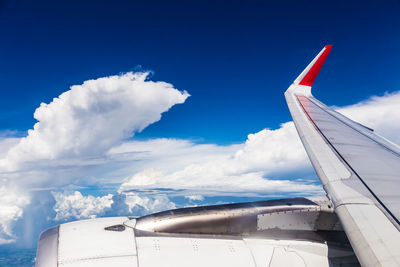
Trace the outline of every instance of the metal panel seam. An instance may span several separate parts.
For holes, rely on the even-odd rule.
[[[339,118],[330,112],[330,110],[327,110],[321,107],[321,105],[317,102],[315,98],[307,98],[312,102],[319,108],[329,115],[332,116],[339,121],[367,138],[372,141],[381,146],[388,151],[392,153],[396,156],[400,158],[400,154],[378,141],[372,138],[368,135],[361,131],[357,129],[348,123]],[[369,128],[367,127],[361,124],[363,128]],[[360,123],[356,122],[354,123],[358,123],[358,124]]]
[[[256,262],[255,258],[251,249],[248,245],[246,241],[243,239],[242,240],[242,241],[246,246],[248,249],[250,253],[254,263],[254,267],[258,267]]]
[[[57,264],[57,267],[59,266],[59,258],[58,260],[59,254],[59,248],[60,232],[60,226],[62,225],[58,225],[58,229],[57,244],[57,262],[56,260]]]
[[[305,109],[300,100],[296,97],[298,102],[302,108],[304,112],[320,134],[328,145],[333,149],[340,158],[357,177],[368,190],[371,194],[385,210],[396,222],[400,226],[400,222],[394,215],[384,204],[372,190],[360,176],[351,166],[344,158],[339,152],[332,144],[323,133],[312,119],[308,113]],[[329,114],[327,111],[320,107],[321,106],[316,105],[317,107],[325,112],[330,115],[332,116],[334,115]],[[345,124],[345,123],[335,117],[336,119]],[[350,127],[355,130],[352,126],[348,126]],[[366,136],[368,138],[372,140],[371,138]],[[391,150],[390,151],[394,153],[396,153]],[[310,100],[312,99],[308,98],[306,98]],[[376,143],[381,144],[379,143],[375,141]],[[356,130],[358,133],[359,131]],[[312,102],[315,104],[313,101]]]
[[[139,267],[139,259],[138,250],[136,236],[135,229],[132,229],[132,232],[134,236],[135,247],[136,253],[136,257],[137,267]]]

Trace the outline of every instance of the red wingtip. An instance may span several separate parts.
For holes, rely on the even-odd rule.
[[[315,80],[320,70],[326,59],[332,48],[332,45],[328,45],[326,46],[325,46],[323,51],[322,53],[317,59],[305,75],[298,84],[300,85],[309,86],[311,87]]]

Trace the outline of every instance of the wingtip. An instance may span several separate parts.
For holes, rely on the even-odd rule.
[[[332,48],[332,45],[326,45],[314,59],[300,75],[295,81],[294,83],[300,85],[307,86],[311,87],[313,84],[316,78],[326,59]]]

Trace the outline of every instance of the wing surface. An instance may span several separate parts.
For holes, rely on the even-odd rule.
[[[293,83],[285,93],[287,103],[297,130],[309,157],[320,179],[325,190],[335,206],[335,210],[362,266],[396,266],[400,264],[400,147],[378,135],[371,129],[353,121],[328,107],[312,96],[311,87],[316,77],[332,47],[330,45],[325,47]]]

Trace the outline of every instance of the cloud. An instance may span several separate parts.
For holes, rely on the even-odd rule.
[[[120,191],[140,190],[158,187],[171,189],[171,194],[184,195],[192,194],[207,195],[231,194],[238,195],[280,195],[290,193],[302,192],[302,194],[318,194],[323,192],[321,187],[304,179],[312,172],[310,163],[292,122],[283,123],[280,128],[274,130],[266,129],[250,135],[244,144],[229,146],[217,146],[208,148],[208,158],[197,157],[196,144],[188,144],[180,146],[179,153],[169,152],[169,156],[173,157],[175,161],[184,160],[185,164],[177,168],[171,167],[178,165],[171,162],[160,164],[152,164],[150,168],[145,168],[131,176],[120,186]],[[400,105],[400,91],[382,96],[374,96],[357,104],[339,108],[338,111],[354,120],[373,128],[380,134],[400,144],[400,138],[398,134],[400,130],[400,116],[397,110]],[[147,150],[152,152],[151,143],[139,145],[144,148],[147,144]],[[124,152],[129,153],[130,144],[124,144]],[[287,177],[284,179],[269,179],[276,176],[281,177]],[[152,157],[153,163],[159,159]],[[186,152],[182,152],[182,147],[186,148]],[[173,141],[168,146],[176,145]],[[212,153],[218,150],[222,153]],[[169,139],[162,142],[167,143]]]
[[[5,136],[7,137],[0,137],[0,159],[6,157],[7,154],[9,150],[13,147],[14,147],[20,142],[20,138],[14,137],[9,137]]]
[[[176,207],[175,203],[170,200],[167,195],[163,194],[159,194],[151,196],[139,193],[127,192],[129,193],[116,193],[113,197],[113,203],[110,208],[105,212],[105,216],[140,216],[160,211],[177,208]]]
[[[262,130],[254,134],[249,134],[244,147],[236,152],[233,159],[235,166],[241,166],[238,168],[244,171],[264,171],[267,175],[279,172],[289,172],[310,167],[309,160],[294,126],[293,122],[281,123],[281,127],[275,130],[267,129]]]
[[[129,72],[125,74],[85,81],[82,85],[75,85],[48,104],[43,103],[35,110],[34,117],[38,121],[32,129],[28,131],[28,135],[20,140],[19,144],[9,150],[6,159],[3,163],[3,167],[19,168],[18,164],[40,160],[49,160],[85,156],[96,156],[101,155],[114,146],[118,145],[123,140],[142,130],[150,124],[160,120],[162,113],[168,110],[175,104],[183,103],[190,94],[178,91],[170,84],[163,82],[155,82],[147,80],[148,73],[135,73]]]
[[[73,219],[80,219],[95,218],[100,215],[104,213],[106,209],[111,207],[113,201],[112,199],[113,195],[111,194],[101,197],[95,197],[91,195],[83,196],[80,191],[76,191],[70,194],[58,192],[52,192],[53,195],[56,201],[54,208],[56,215],[55,220],[58,221]]]
[[[3,244],[10,243],[15,241],[15,236],[12,231],[12,224],[16,221],[22,217],[23,211],[22,207],[29,204],[29,198],[22,195],[17,191],[15,191],[11,188],[7,188],[1,185],[0,190],[0,245]]]
[[[105,164],[108,160],[106,156],[108,150],[120,144],[128,138],[141,131],[150,124],[160,120],[162,113],[167,111],[175,104],[183,103],[189,95],[187,92],[180,92],[168,83],[151,81],[147,79],[149,73],[128,73],[86,81],[81,85],[75,85],[48,104],[43,103],[35,111],[34,118],[38,121],[25,137],[19,138],[8,138],[9,133],[0,136],[0,186],[6,195],[0,198],[1,215],[0,224],[0,235],[12,238],[11,223],[21,217],[33,191],[58,188],[73,182],[79,185],[83,183],[90,183],[97,179],[95,171],[90,172],[90,166]],[[112,202],[101,199],[84,197],[77,194],[66,196],[54,193],[57,200],[58,220],[71,217],[80,218],[94,216]],[[15,197],[9,188],[19,188],[22,193],[18,195],[20,201],[9,201]],[[84,207],[80,206],[80,201],[99,204],[99,209],[90,206]]]
[[[146,73],[128,73],[84,82],[82,85],[74,86],[48,104],[42,104],[33,115],[38,121],[25,138],[10,138],[9,135],[0,137],[0,194],[0,208],[2,212],[0,220],[0,243],[12,242],[18,237],[13,232],[16,220],[33,222],[47,220],[39,225],[48,225],[69,220],[102,216],[139,215],[176,207],[173,201],[175,196],[187,201],[182,206],[214,196],[259,197],[313,195],[323,193],[310,164],[292,122],[283,123],[279,129],[264,129],[249,135],[244,143],[223,146],[215,144],[198,144],[190,140],[160,138],[147,140],[127,139],[160,119],[162,114],[174,105],[185,101],[189,94],[181,92],[168,83],[148,81]],[[397,134],[400,129],[400,122],[397,108],[400,103],[400,91],[373,98],[338,110],[398,143],[400,138]],[[37,239],[36,232],[17,224],[19,236],[28,236]],[[83,187],[97,187],[100,193],[91,195],[83,194]],[[52,210],[44,213],[28,212],[32,207]],[[106,187],[109,194],[104,196],[101,189]],[[24,235],[29,230],[31,235]]]
[[[125,202],[128,206],[131,214],[138,215],[147,214],[165,210],[173,209],[176,208],[176,204],[169,200],[169,199],[165,194],[161,194],[151,197],[145,196],[141,196],[138,194],[129,192],[125,194],[126,198]],[[134,210],[139,208],[143,208],[145,210],[140,214]]]
[[[219,159],[221,157],[228,156],[235,152],[243,146],[243,144],[237,144],[225,146],[222,146],[214,144],[198,144],[189,140],[166,138],[154,138],[156,139],[142,140],[141,141],[135,140],[125,142],[119,146],[113,148],[107,153],[110,159],[118,161],[135,161],[135,164],[130,164],[131,169],[124,169],[128,175],[151,167],[155,165],[163,170],[176,171],[196,162],[201,162],[206,160],[210,161]]]
[[[188,195],[190,196],[185,196],[185,198],[191,201],[204,201],[204,197],[200,195]]]
[[[124,192],[132,190],[139,190],[157,188],[171,189],[170,194],[183,195],[191,194],[198,195],[224,195],[247,196],[252,195],[263,196],[280,195],[290,193],[295,194],[301,191],[303,195],[321,194],[323,192],[320,186],[312,182],[296,181],[297,176],[294,171],[310,169],[310,164],[292,122],[283,124],[276,130],[265,129],[257,133],[249,135],[247,141],[241,146],[235,145],[230,148],[223,147],[224,152],[201,159],[196,157],[196,162],[192,162],[175,171],[168,171],[152,168],[146,169],[131,176],[120,186],[120,191]],[[268,177],[278,174],[282,175],[284,173],[289,176],[285,179],[268,179]],[[183,157],[188,157],[185,153]]]
[[[135,216],[139,216],[164,210],[173,209],[176,207],[174,203],[170,201],[168,197],[163,194],[151,197],[130,192],[125,194],[108,194],[102,197],[90,195],[85,196],[84,197],[80,191],[76,191],[72,192],[52,192],[55,199],[55,204],[53,208],[56,214],[54,221],[66,221],[78,219],[92,219],[101,216],[126,216],[130,215]]]

